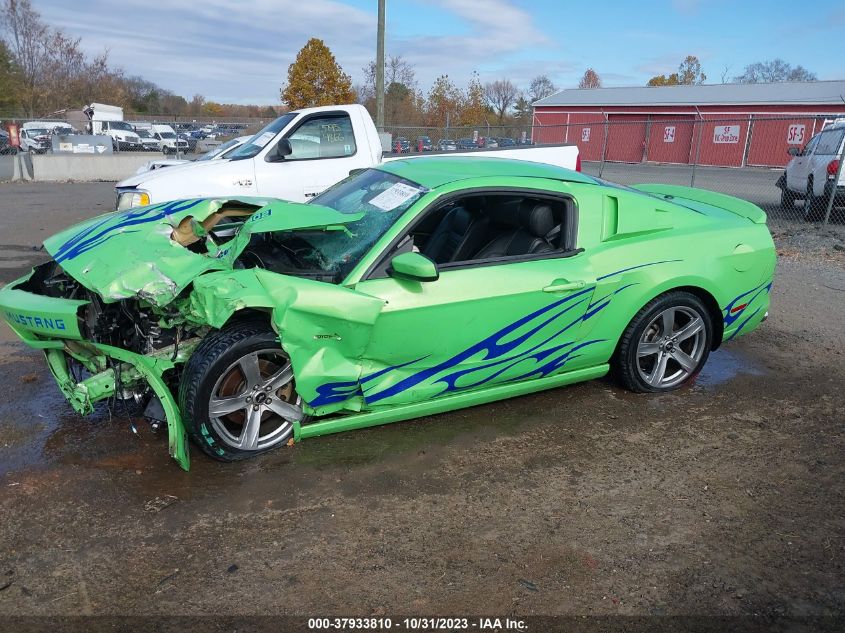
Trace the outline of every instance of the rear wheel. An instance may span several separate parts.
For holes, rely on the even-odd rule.
[[[623,384],[629,389],[636,392],[662,392],[674,390],[696,376],[708,358],[712,343],[713,324],[708,311],[699,298],[690,293],[678,291],[668,293],[654,299],[637,313],[624,332],[614,359],[615,368]]]
[[[267,325],[254,322],[237,324],[208,336],[190,358],[181,380],[179,397],[187,428],[192,437],[208,455],[223,461],[240,460],[268,451],[285,443],[292,434],[294,421],[303,421],[302,402],[297,393],[290,360],[279,344],[277,336]]]
[[[804,200],[804,221],[813,222],[821,221],[824,217],[827,207],[828,197],[824,195],[818,196],[814,196],[813,180],[809,179],[807,184],[807,188]]]
[[[784,210],[793,210],[795,206],[795,202],[796,198],[795,194],[787,188],[785,184],[784,184],[781,190],[781,208]]]

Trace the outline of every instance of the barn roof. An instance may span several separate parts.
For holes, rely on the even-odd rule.
[[[845,105],[845,80],[826,81],[761,83],[755,84],[717,84],[647,87],[621,87],[582,89],[565,89],[535,102],[534,106],[636,106],[753,105],[804,104]]]

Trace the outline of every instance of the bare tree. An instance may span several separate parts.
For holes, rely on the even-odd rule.
[[[18,68],[21,83],[19,92],[22,100],[22,105],[27,115],[31,115],[35,109],[38,97],[37,85],[47,66],[50,56],[48,45],[50,37],[50,29],[41,19],[40,15],[32,8],[30,0],[5,0],[0,11],[0,28],[7,37],[12,56]]]
[[[396,83],[401,84],[410,90],[416,90],[417,85],[414,66],[407,61],[400,55],[386,57],[385,63],[385,75],[384,79],[385,93],[389,90],[390,85]],[[359,97],[364,101],[368,98],[374,98],[375,94],[375,86],[376,64],[372,60],[367,66],[362,69],[364,73],[364,80]]]
[[[758,62],[746,66],[742,75],[735,77],[734,81],[741,83],[762,83],[804,81],[816,81],[818,76],[799,65],[794,67],[780,58],[768,61]]]
[[[504,79],[486,83],[484,87],[484,96],[488,104],[497,116],[499,124],[502,124],[504,117],[507,112],[515,103],[519,95],[519,91],[513,83],[508,79]]]
[[[602,81],[600,77],[593,68],[588,68],[585,72],[580,81],[578,87],[581,89],[587,89],[600,88],[602,85]]]
[[[533,103],[554,93],[557,92],[557,88],[546,74],[541,74],[532,79],[529,86],[528,95],[528,102]]]

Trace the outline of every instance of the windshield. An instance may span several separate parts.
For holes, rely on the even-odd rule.
[[[200,161],[205,161],[213,159],[219,156],[225,152],[240,144],[240,139],[232,139],[207,152],[195,160]]]
[[[175,138],[175,133],[171,132],[159,132],[159,134],[162,138],[167,139],[171,139]]]
[[[405,211],[428,190],[423,186],[377,169],[369,169],[346,179],[314,198],[309,203],[326,206],[345,214],[363,214],[362,218],[345,225],[347,230],[317,231],[296,231],[296,238],[305,240],[311,246],[302,257],[303,263],[312,268],[318,268],[333,274],[337,281],[341,281]]]
[[[25,131],[31,136],[37,136],[48,135],[47,129],[43,128],[30,128]]]
[[[133,128],[127,123],[123,121],[109,121],[109,129],[119,130],[123,130],[127,131],[134,132]]]
[[[237,150],[230,155],[230,160],[237,160],[251,158],[258,154],[268,143],[298,115],[295,111],[281,116],[263,128]]]
[[[142,129],[138,130],[137,131],[137,135],[138,134],[140,138],[152,138],[152,137],[149,131]]]

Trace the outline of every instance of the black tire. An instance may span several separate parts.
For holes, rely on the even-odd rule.
[[[613,369],[621,383],[628,389],[638,393],[671,391],[694,379],[706,362],[712,346],[713,336],[713,325],[712,318],[707,308],[697,296],[683,291],[671,291],[653,299],[636,314],[622,334],[612,361]],[[667,353],[663,352],[663,344],[650,333],[656,319],[673,308],[677,314],[675,322],[680,326],[675,334],[682,334],[684,326],[692,324],[692,320],[684,322],[683,318],[693,314],[701,318],[701,329],[688,338],[673,342]],[[649,383],[643,370],[650,356],[640,356],[644,345],[659,345],[660,351],[655,353],[653,374],[657,374],[657,368],[662,354],[666,356],[663,373],[673,370],[675,378],[671,380],[667,378],[665,385],[660,382],[664,375],[658,376],[658,384]],[[680,351],[686,355],[684,361],[689,366],[685,369],[675,357],[676,352],[680,360]],[[695,341],[689,344],[693,337]]]
[[[826,210],[828,201],[828,197],[824,195],[820,196],[815,196],[813,192],[813,179],[808,180],[806,193],[804,199],[804,219],[808,222],[817,222],[823,220]]]
[[[781,208],[784,210],[793,210],[795,207],[795,203],[796,197],[794,193],[787,188],[785,184],[784,184],[781,190]]]
[[[254,356],[257,363],[269,363],[259,369],[263,378],[283,369],[281,359],[289,360],[280,345],[276,334],[267,324],[256,321],[243,321],[208,335],[190,357],[181,378],[179,392],[179,402],[188,434],[206,454],[220,461],[234,461],[249,458],[284,445],[293,433],[292,421],[281,418],[263,404],[260,411],[256,404],[263,395],[261,402],[272,403],[270,396],[277,400],[273,407],[295,405],[300,406],[292,377],[285,385],[266,394],[250,390],[247,373],[240,369],[239,361]],[[251,403],[225,414],[213,417],[209,414],[212,398],[218,401],[229,398],[245,398]],[[257,411],[258,429],[254,434],[255,444],[247,450],[238,446],[235,433],[244,439],[251,416],[250,409]],[[235,371],[240,373],[240,382],[229,395],[221,393]],[[272,351],[275,364],[258,355]],[[283,389],[288,391],[287,395],[278,395]],[[260,445],[261,437],[270,438]]]

